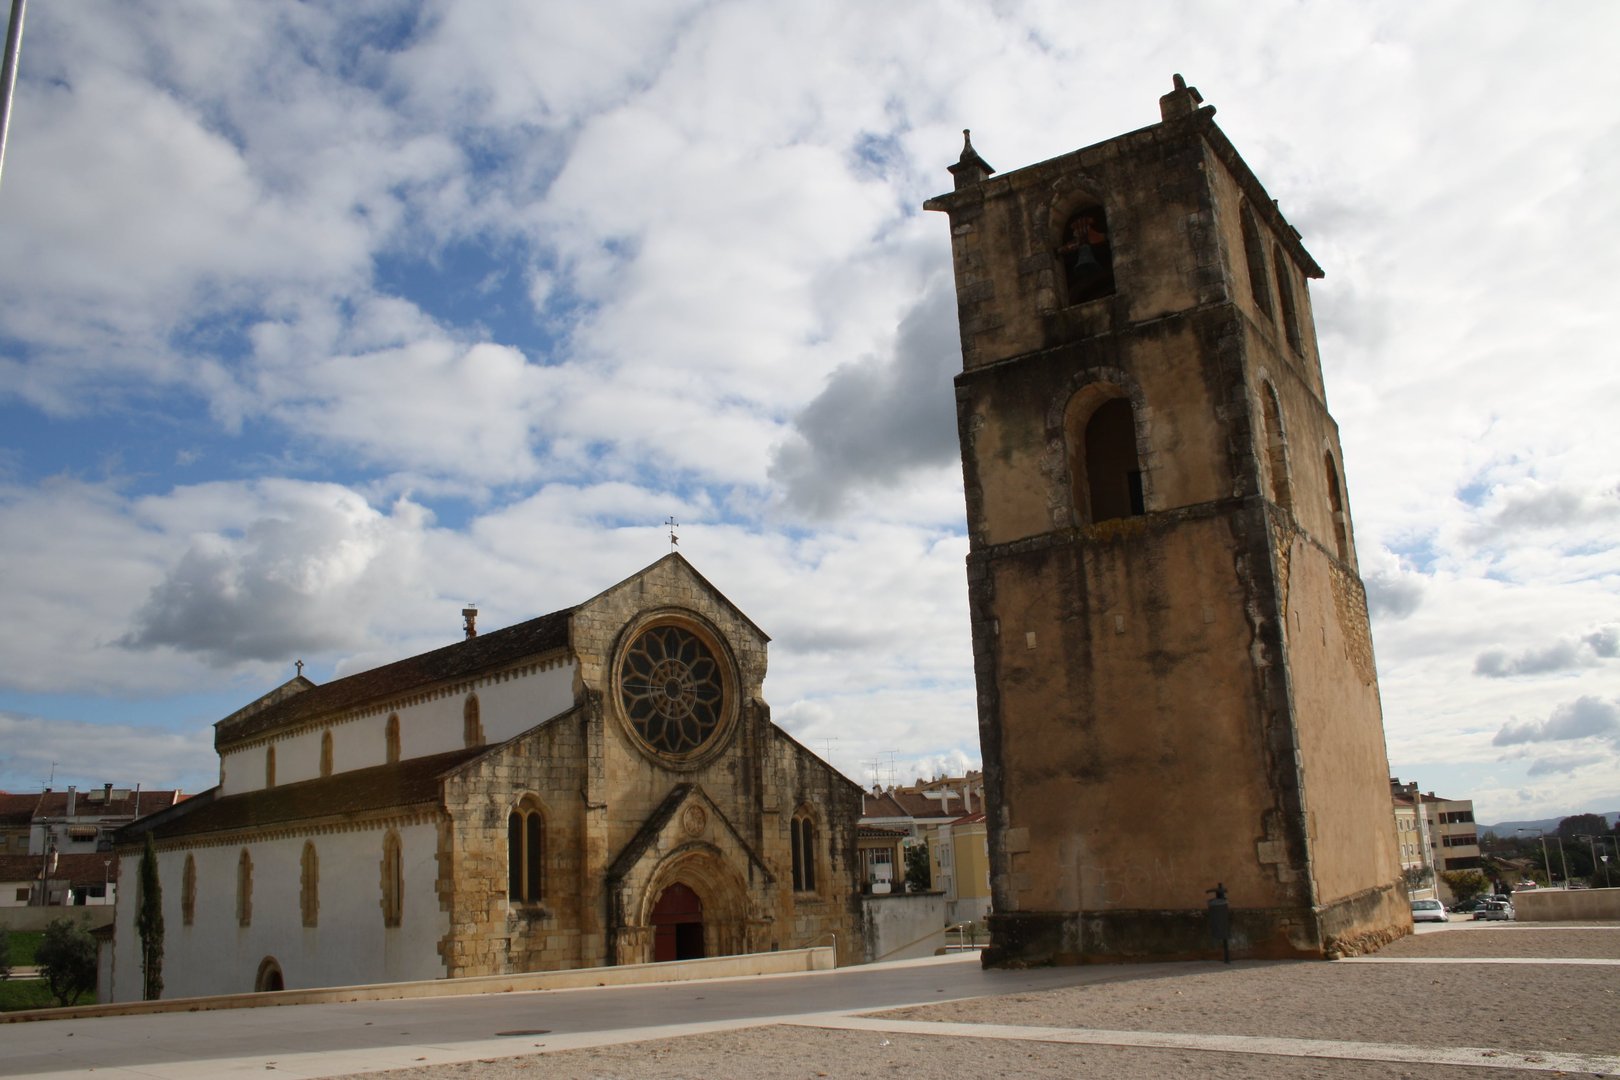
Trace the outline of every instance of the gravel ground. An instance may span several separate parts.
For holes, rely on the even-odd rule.
[[[873,1014],[878,1017],[920,1021],[1322,1039],[1414,1045],[1620,1054],[1620,971],[1611,966],[1242,962],[1192,973],[1156,974],[1152,967],[1121,968],[1118,978],[1054,991],[967,1000]],[[402,1080],[544,1076],[550,1080],[809,1078],[886,1078],[909,1075],[1106,1076],[1113,1080],[1160,1080],[1165,1077],[1356,1080],[1411,1076],[1428,1080],[1503,1079],[1551,1074],[1510,1069],[1293,1058],[1214,1052],[1052,1044],[1029,1041],[840,1031],[777,1025],[682,1038],[375,1074]],[[1581,930],[1481,924],[1416,935],[1385,948],[1380,957],[1620,959],[1620,923],[1605,929]]]

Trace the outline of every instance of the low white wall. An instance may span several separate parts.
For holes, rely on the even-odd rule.
[[[1544,922],[1602,920],[1620,920],[1620,888],[1573,890],[1550,889],[1518,891],[1512,895],[1516,920]]]
[[[0,925],[14,931],[25,932],[43,931],[48,923],[64,916],[82,922],[92,931],[113,922],[114,907],[100,904],[80,906],[14,907],[0,907]]]
[[[894,893],[887,895],[870,895],[861,897],[864,914],[864,958],[866,962],[907,959],[932,956],[946,946],[947,903],[943,893]]]

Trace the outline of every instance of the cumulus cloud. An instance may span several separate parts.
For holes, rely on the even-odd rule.
[[[240,534],[214,533],[197,536],[134,615],[134,627],[119,643],[133,649],[173,648],[223,666],[246,660],[285,660],[364,642],[369,625],[352,610],[355,593],[364,590],[389,539],[389,521],[353,493],[326,486],[286,489],[271,513],[245,522]]]
[[[1492,741],[1493,745],[1504,746],[1533,742],[1566,741],[1587,738],[1605,738],[1620,744],[1620,699],[1604,699],[1594,696],[1583,696],[1575,700],[1557,705],[1546,721],[1510,722],[1502,726]]]
[[[1424,601],[1424,586],[1419,575],[1397,572],[1380,571],[1372,573],[1364,577],[1369,613],[1374,617],[1396,620],[1407,618],[1415,613]]]
[[[770,476],[782,485],[788,505],[814,516],[829,516],[841,507],[850,489],[861,485],[894,486],[910,469],[952,461],[958,454],[951,380],[960,368],[960,349],[955,317],[954,286],[941,275],[933,279],[913,309],[902,319],[892,355],[883,358],[869,357],[836,370],[821,393],[795,417],[792,434],[776,451]]]
[[[214,784],[217,773],[217,759],[212,750],[212,732],[205,723],[183,733],[121,723],[93,723],[0,711],[0,790],[40,790],[54,771],[54,789],[61,790],[71,783],[83,789],[111,782],[120,787],[140,782],[145,788],[176,788],[193,793]]]
[[[1492,678],[1543,674],[1566,671],[1594,665],[1602,659],[1614,658],[1620,651],[1620,628],[1606,627],[1576,640],[1561,640],[1543,647],[1529,649],[1513,656],[1499,647],[1480,653],[1475,659],[1474,674]]]

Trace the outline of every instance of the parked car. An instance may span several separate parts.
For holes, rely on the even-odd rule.
[[[1514,910],[1511,903],[1495,900],[1484,902],[1481,908],[1473,913],[1473,919],[1478,920],[1491,920],[1510,921],[1514,920]]]
[[[1421,899],[1411,901],[1411,914],[1414,922],[1449,922],[1449,917],[1445,907],[1440,901],[1431,899]]]
[[[1460,902],[1449,909],[1454,913],[1472,913],[1478,910],[1487,901],[1482,898],[1477,897],[1464,901]]]

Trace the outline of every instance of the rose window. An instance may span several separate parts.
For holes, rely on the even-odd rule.
[[[642,631],[625,651],[620,668],[621,701],[626,714],[637,735],[653,750],[674,755],[688,754],[701,748],[717,731],[723,718],[724,692],[720,664],[708,646],[690,631],[674,625],[661,625]]]

